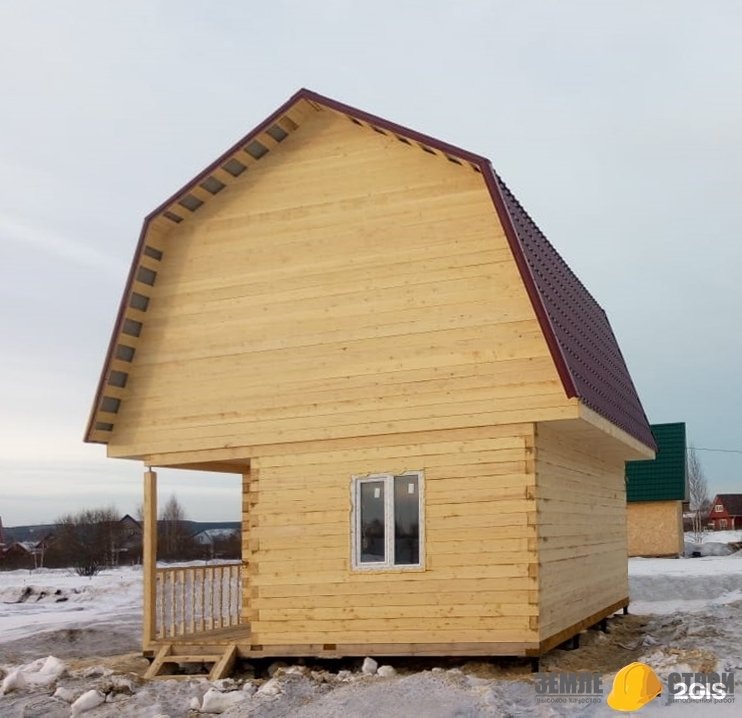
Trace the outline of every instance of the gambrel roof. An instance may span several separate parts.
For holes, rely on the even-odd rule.
[[[742,516],[742,494],[717,494],[710,510],[710,518],[712,518],[714,504],[722,504],[726,512],[731,516]]]
[[[443,159],[468,166],[483,176],[567,396],[576,397],[586,406],[646,446],[656,448],[649,424],[606,314],[559,255],[492,168],[487,158],[448,144],[307,90],[303,88],[226,152],[145,218],[117,317],[85,437],[87,441],[106,443],[114,424],[145,317],[149,299],[148,290],[154,283],[162,253],[160,241],[173,226],[188,220],[190,216],[300,126],[302,119],[319,110],[328,110]]]

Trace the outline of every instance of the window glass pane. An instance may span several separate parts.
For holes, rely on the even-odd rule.
[[[360,563],[385,562],[384,482],[380,481],[360,482],[360,534],[359,538],[360,546]]]
[[[394,500],[395,512],[394,521],[395,557],[394,561],[395,565],[419,564],[419,485],[417,476],[394,476]]]

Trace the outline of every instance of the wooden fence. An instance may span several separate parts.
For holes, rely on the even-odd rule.
[[[232,563],[209,566],[156,568],[156,638],[161,639],[187,635],[220,628],[235,626],[240,623],[241,599],[240,563]]]

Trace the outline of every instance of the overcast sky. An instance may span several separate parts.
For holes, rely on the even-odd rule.
[[[0,514],[6,526],[51,521],[68,509],[113,503],[122,512],[133,512],[141,497],[141,465],[104,458],[104,446],[84,445],[81,439],[128,266],[144,216],[302,86],[489,157],[506,182],[608,313],[651,422],[687,421],[689,438],[699,447],[742,450],[740,367],[741,363],[742,259],[742,4],[734,0],[703,3],[674,0],[450,1],[192,2],[37,2],[0,0]],[[239,478],[162,472],[161,496],[176,492],[192,519],[239,519]],[[712,491],[742,491],[742,453],[700,453]]]

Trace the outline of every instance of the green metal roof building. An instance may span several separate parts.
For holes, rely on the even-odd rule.
[[[627,502],[661,501],[676,500],[685,501],[687,492],[686,469],[686,428],[684,422],[650,425],[657,445],[656,459],[649,461],[632,461],[626,463],[627,495]]]

